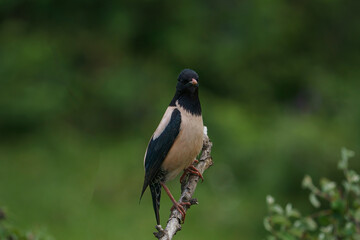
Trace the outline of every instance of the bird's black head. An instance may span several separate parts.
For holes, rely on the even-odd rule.
[[[199,79],[198,74],[194,71],[190,69],[184,69],[179,75],[178,79],[178,83],[176,88],[179,93],[188,93],[193,94],[197,92],[199,84],[198,83]]]
[[[180,74],[178,78],[178,82],[176,87],[176,91],[175,95],[170,104],[170,106],[176,106],[176,102],[177,103],[191,113],[195,115],[201,115],[201,108],[199,99],[198,94],[198,88],[199,84],[198,83],[199,79],[198,74],[194,71],[190,69],[184,69]]]

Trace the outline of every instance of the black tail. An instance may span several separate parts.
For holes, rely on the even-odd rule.
[[[157,224],[158,225],[160,225],[160,220],[159,211],[160,207],[161,189],[161,185],[158,181],[157,183],[153,183],[149,184],[152,197],[154,211],[155,213]]]
[[[146,177],[145,176],[143,187],[139,201],[139,204],[141,200],[144,193],[146,189],[149,184],[149,183]]]

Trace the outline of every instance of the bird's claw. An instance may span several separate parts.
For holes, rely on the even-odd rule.
[[[189,173],[199,176],[202,180],[203,183],[204,179],[202,175],[199,171],[198,169],[197,169],[192,165],[191,164],[188,168],[184,169],[184,172],[180,178],[180,182],[181,184],[184,180],[187,174],[188,173]],[[198,160],[196,160],[193,162],[197,161],[198,163]]]
[[[171,211],[172,211],[176,208],[182,216],[182,223],[186,222],[185,221],[186,212],[183,206],[183,205],[186,206],[191,206],[191,203],[189,202],[182,202],[178,203],[174,203],[174,204],[170,210]]]
[[[202,179],[202,183],[204,180],[204,179],[202,175],[198,169],[191,165],[188,170],[189,172],[198,176]]]
[[[165,232],[161,225],[156,225],[155,227],[158,232],[153,232],[154,236],[158,238],[159,239],[163,237],[166,233]]]

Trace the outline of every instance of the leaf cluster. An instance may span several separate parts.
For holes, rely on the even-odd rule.
[[[310,240],[321,239],[333,240],[337,239],[348,240],[360,240],[360,177],[358,173],[348,168],[349,158],[354,157],[354,152],[347,149],[343,148],[341,152],[341,159],[338,164],[338,169],[344,172],[344,179],[341,184],[335,182],[325,178],[320,179],[319,186],[316,186],[310,176],[306,175],[303,180],[302,187],[309,190],[309,201],[317,211],[309,215],[304,215],[299,211],[293,208],[289,202],[284,208],[277,204],[272,196],[267,196],[268,216],[264,218],[264,227],[270,234],[266,239],[271,240],[279,239],[284,240],[303,239]]]
[[[42,230],[37,230],[25,231],[16,227],[9,223],[8,219],[6,218],[6,214],[7,215],[3,209],[0,209],[0,240],[54,240],[54,238],[48,234],[45,230],[41,229]]]

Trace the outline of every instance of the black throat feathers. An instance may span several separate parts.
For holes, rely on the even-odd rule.
[[[187,92],[180,93],[179,91],[176,91],[175,95],[169,105],[170,106],[176,106],[176,102],[187,111],[191,113],[193,115],[200,116],[201,114],[201,106],[200,101],[198,95],[198,89],[196,89],[193,93]]]

